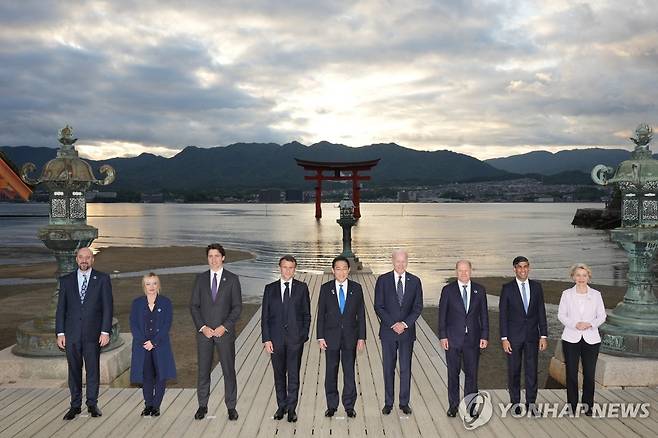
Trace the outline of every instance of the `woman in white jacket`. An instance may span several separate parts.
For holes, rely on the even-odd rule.
[[[578,379],[579,359],[582,363],[583,375],[583,391],[581,401],[586,407],[585,414],[591,417],[595,385],[594,381],[596,366],[601,340],[598,328],[606,319],[605,307],[600,292],[588,286],[592,276],[590,267],[581,263],[571,266],[570,275],[576,284],[571,288],[563,291],[559,305],[558,317],[564,328],[561,338],[566,368],[567,401],[571,406],[572,412],[576,412],[578,401]]]

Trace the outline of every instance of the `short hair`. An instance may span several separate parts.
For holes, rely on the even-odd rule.
[[[525,262],[529,264],[529,260],[524,256],[518,256],[514,258],[512,263],[514,267],[520,263]]]
[[[394,257],[399,254],[404,254],[407,259],[408,259],[409,256],[408,251],[402,248],[397,248],[393,250],[391,256],[392,258],[396,258]]]
[[[570,269],[570,278],[573,279],[576,271],[579,269],[582,269],[586,271],[590,280],[592,279],[592,271],[590,267],[586,264],[582,263],[577,263],[573,265],[572,265]]]
[[[349,259],[344,256],[340,255],[339,255],[332,260],[332,269],[335,268],[336,263],[340,261],[343,261],[347,263],[348,268],[350,268],[350,263]]]
[[[278,265],[281,266],[281,263],[284,261],[293,262],[296,268],[297,264],[297,261],[295,257],[289,254],[285,254],[287,255],[283,255],[279,260]]]
[[[79,248],[75,251],[76,258],[78,254],[78,253],[83,250],[89,250],[90,253],[93,258],[94,256],[94,254],[90,247],[84,246],[83,246]]]
[[[469,269],[473,270],[472,269],[472,264],[469,260],[463,259],[459,260],[458,260],[455,265],[455,269],[458,269],[459,264],[464,263],[468,265]]]
[[[157,280],[158,286],[158,294],[161,284],[158,275],[153,272],[149,272],[149,273],[143,276],[142,279],[142,287],[145,294],[146,292],[146,280],[150,278],[154,278]]]
[[[218,250],[222,256],[226,256],[226,254],[225,250],[221,244],[217,243],[212,243],[208,245],[206,249],[206,255],[208,255],[210,251],[211,250]]]

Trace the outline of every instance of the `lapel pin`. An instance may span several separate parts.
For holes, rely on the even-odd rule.
[[[473,293],[476,294],[479,292],[477,290],[473,290]]]
[[[97,277],[95,276],[93,276],[94,281]]]
[[[335,294],[335,292],[332,288],[331,292],[334,296]]]
[[[161,308],[158,308],[158,312],[161,312]]]

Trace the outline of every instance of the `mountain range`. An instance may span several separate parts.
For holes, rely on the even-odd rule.
[[[115,158],[99,161],[88,160],[99,178],[98,168],[103,164],[110,164],[117,171],[117,178],[111,189],[145,192],[169,191],[174,192],[274,188],[285,189],[310,189],[311,183],[304,180],[304,170],[295,163],[295,158],[316,161],[364,161],[380,158],[379,164],[370,172],[372,179],[368,186],[388,187],[403,186],[435,186],[443,183],[514,179],[526,175],[547,183],[591,184],[588,173],[597,164],[615,165],[630,156],[626,150],[594,149],[563,151],[554,154],[544,151],[482,161],[470,156],[445,150],[435,151],[420,151],[403,147],[393,143],[377,144],[355,148],[326,142],[305,146],[297,141],[281,145],[270,143],[238,143],[223,147],[203,148],[188,146],[170,159],[146,153],[131,158]],[[5,146],[0,148],[19,168],[26,162],[34,162],[39,172],[46,162],[55,157],[56,148],[17,146]]]

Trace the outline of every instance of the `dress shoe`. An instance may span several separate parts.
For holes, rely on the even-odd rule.
[[[274,420],[281,420],[284,416],[286,413],[286,409],[284,408],[278,408],[275,413],[273,417]]]
[[[356,417],[356,413],[354,409],[352,408],[348,408],[350,409],[346,409],[346,413],[349,418],[352,418]]]
[[[75,416],[81,413],[81,408],[79,407],[71,407],[68,412],[64,415],[63,420],[71,420],[75,418]]]
[[[237,410],[233,408],[229,408],[228,411],[228,418],[230,421],[234,421],[238,419],[239,416]]]
[[[447,411],[448,418],[449,417],[456,417],[456,416],[458,409],[457,407],[450,407]]]
[[[392,406],[388,405],[384,405],[384,407],[382,409],[382,414],[387,415],[389,415],[390,414],[392,410]]]
[[[141,414],[141,416],[151,416],[152,411],[152,407],[148,406],[146,406],[143,410]]]
[[[93,406],[88,406],[87,410],[91,415],[91,417],[98,417],[102,416],[102,413],[99,408],[95,405]]]
[[[200,406],[197,410],[194,416],[194,417],[196,420],[200,420],[204,418],[208,411],[207,407],[205,406]]]
[[[405,415],[410,415],[412,414],[412,410],[409,405],[401,405],[399,407]]]
[[[160,409],[155,407],[151,409],[151,416],[158,417],[156,416],[160,416]]]
[[[296,413],[295,410],[290,410],[288,413],[287,421],[290,422],[297,422],[297,420],[298,418]]]
[[[333,417],[336,412],[336,408],[328,408],[325,412],[325,417]]]

